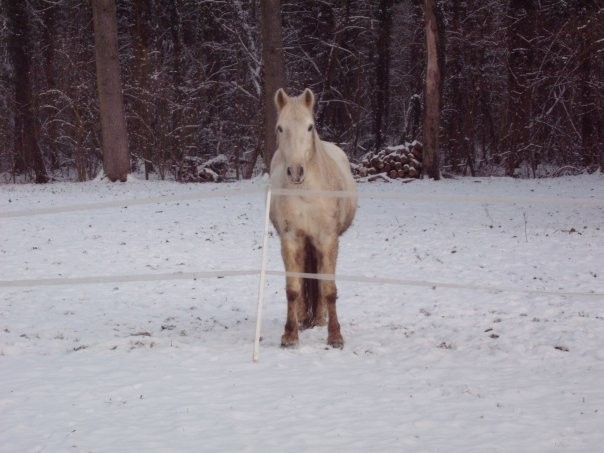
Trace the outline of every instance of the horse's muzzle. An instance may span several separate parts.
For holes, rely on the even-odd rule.
[[[287,174],[290,181],[291,182],[295,184],[299,184],[303,182],[304,180],[304,167],[300,165],[295,165],[297,166],[291,166],[287,167]]]

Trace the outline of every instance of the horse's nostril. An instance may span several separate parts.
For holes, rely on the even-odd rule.
[[[304,168],[301,166],[297,165],[295,166],[287,167],[287,175],[290,180],[295,183],[299,183],[303,181],[304,177]]]

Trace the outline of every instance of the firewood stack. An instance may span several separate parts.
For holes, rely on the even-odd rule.
[[[225,155],[219,153],[219,155],[205,161],[201,158],[192,156],[185,158],[181,171],[179,173],[179,180],[186,182],[219,182],[223,181],[228,169],[228,160]]]
[[[416,141],[407,144],[388,147],[376,153],[371,152],[366,154],[358,165],[353,168],[354,174],[360,177],[365,177],[382,174],[392,179],[407,178],[419,178],[422,170],[422,156],[423,148],[421,143]]]

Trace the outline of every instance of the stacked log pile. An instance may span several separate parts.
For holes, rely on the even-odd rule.
[[[205,161],[201,158],[190,156],[185,159],[184,164],[179,174],[179,180],[186,182],[219,182],[223,181],[228,170],[228,160],[226,156],[222,154]]]
[[[365,155],[357,166],[353,167],[353,173],[360,177],[365,177],[382,174],[392,179],[413,178],[419,178],[422,170],[422,158],[423,148],[421,143],[416,141],[407,144],[388,147],[376,153],[371,152]]]

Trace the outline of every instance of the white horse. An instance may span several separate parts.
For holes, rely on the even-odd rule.
[[[357,208],[356,185],[351,173],[349,160],[343,151],[335,145],[321,140],[316,130],[313,115],[315,99],[313,92],[308,88],[298,97],[289,97],[282,88],[275,93],[275,103],[278,113],[276,129],[278,140],[278,147],[272,159],[270,173],[270,183],[273,188],[325,191],[348,191],[356,193],[349,197],[306,195],[285,195],[272,197],[271,208],[271,220],[281,239],[282,255],[286,272],[303,273],[335,274],[339,237],[351,224]],[[287,320],[281,342],[282,347],[291,347],[298,344],[298,326],[304,328],[325,324],[328,317],[328,343],[331,347],[342,348],[343,342],[336,310],[337,291],[335,281],[286,276]]]

